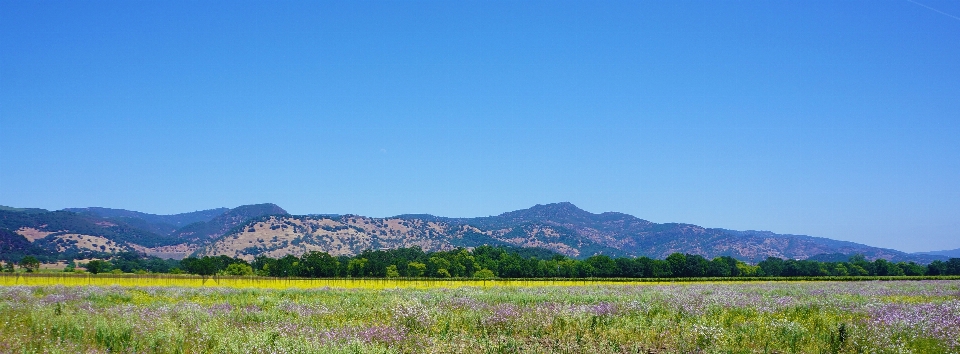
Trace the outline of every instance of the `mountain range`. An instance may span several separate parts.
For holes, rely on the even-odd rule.
[[[290,254],[298,255],[310,251],[322,251],[334,255],[353,255],[367,249],[384,249],[419,246],[426,251],[447,250],[459,247],[475,247],[483,244],[542,248],[571,257],[582,258],[597,254],[662,258],[674,252],[696,254],[711,258],[723,255],[754,262],[773,256],[786,259],[833,258],[861,254],[870,259],[882,258],[894,261],[914,261],[922,263],[949,258],[948,254],[909,253],[850,242],[800,235],[778,234],[766,231],[737,231],[678,223],[655,223],[626,214],[614,212],[593,214],[566,202],[535,206],[494,216],[471,218],[450,218],[421,214],[412,214],[381,218],[352,215],[291,215],[277,205],[269,204],[246,205],[231,209],[220,208],[173,215],[157,215],[119,209],[99,208],[73,208],[56,211],[31,208],[0,207],[0,258],[31,254],[48,257],[73,258],[113,252],[134,251],[163,258],[182,258],[189,255],[226,255],[250,260],[259,255],[278,257]]]
[[[20,208],[0,207],[0,258],[12,259],[22,255],[34,255],[67,259],[110,253],[134,251],[163,258],[183,258],[201,247],[222,236],[233,228],[251,219],[265,215],[287,215],[286,211],[275,204],[244,205],[233,209],[221,208],[171,215],[157,215],[119,209],[101,208],[72,208],[56,211],[32,208]]]

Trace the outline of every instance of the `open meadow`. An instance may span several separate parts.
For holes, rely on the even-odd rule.
[[[375,280],[338,280],[352,284],[313,283],[314,288],[268,283],[269,279],[245,279],[247,286],[206,282],[169,286],[133,282],[136,278],[76,277],[59,279],[88,279],[89,284],[53,285],[55,277],[26,278],[34,283],[12,283],[8,276],[0,290],[0,353],[314,353],[337,352],[380,353],[611,353],[960,353],[960,280],[870,281],[623,283],[558,282],[472,283]],[[114,285],[93,282],[110,278]]]

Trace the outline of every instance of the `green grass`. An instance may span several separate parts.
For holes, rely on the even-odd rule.
[[[0,286],[0,353],[486,353],[904,353],[960,353],[960,280],[927,281],[677,283],[671,284],[367,289],[274,289],[190,287]]]

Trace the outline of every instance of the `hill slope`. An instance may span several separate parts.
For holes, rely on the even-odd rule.
[[[287,215],[286,211],[275,204],[269,203],[264,204],[246,205],[231,209],[219,215],[208,221],[202,221],[189,224],[173,233],[178,239],[192,243],[203,243],[203,241],[221,236],[235,227],[252,219],[266,215]]]
[[[34,213],[0,210],[0,228],[15,232],[24,236],[32,242],[42,238],[53,237],[63,234],[78,234],[103,237],[116,242],[137,244],[150,247],[172,244],[178,241],[173,237],[154,233],[128,224],[121,221],[105,219],[94,216],[65,211],[39,212]]]
[[[165,258],[182,258],[193,253],[200,255],[225,255],[250,259],[258,255],[277,257],[317,250],[336,255],[354,255],[364,250],[418,246],[427,251],[490,245],[543,248],[569,256],[581,258],[593,255],[665,257],[674,252],[697,254],[710,258],[725,255],[748,261],[757,261],[770,257],[801,259],[813,257],[842,257],[860,253],[871,259],[926,262],[948,258],[944,255],[912,254],[849,242],[799,235],[785,235],[764,231],[736,231],[676,223],[658,224],[622,213],[610,212],[596,214],[585,211],[569,203],[555,203],[504,213],[497,216],[473,218],[448,218],[429,215],[402,215],[386,218],[375,218],[353,215],[324,215],[292,216],[275,204],[259,204],[172,215],[154,215],[119,209],[97,208],[80,208],[61,211],[50,211],[39,209],[0,207],[0,257],[16,257],[28,254],[59,258],[126,251],[135,251]]]
[[[206,222],[230,210],[229,208],[219,208],[169,215],[159,215],[121,209],[117,209],[97,207],[90,207],[86,208],[68,208],[62,210],[74,212],[81,214],[89,214],[104,218],[134,218],[143,220],[152,223],[168,224],[177,227],[182,227],[189,224],[197,222]]]
[[[134,251],[166,258],[182,258],[191,253],[196,249],[248,220],[270,214],[287,214],[284,210],[273,204],[245,205],[234,209],[223,208],[173,215],[155,215],[119,209],[97,208],[76,208],[58,211],[49,211],[41,209],[0,207],[0,259],[18,259],[24,255],[36,255],[42,258],[65,258],[88,257],[119,252]]]
[[[159,215],[121,209],[117,209],[97,207],[89,207],[87,208],[68,208],[62,210],[73,212],[80,214],[90,215],[106,219],[115,219],[158,234],[167,235],[173,233],[178,229],[190,224],[200,222],[207,222],[231,209],[225,208],[220,208],[170,215]]]
[[[697,254],[710,258],[725,255],[744,260],[757,261],[770,257],[803,259],[822,254],[862,254],[871,259],[882,258],[897,261],[903,260],[925,262],[944,258],[939,256],[916,255],[849,242],[797,235],[782,235],[764,231],[739,231],[704,228],[696,225],[671,223],[657,224],[627,214],[611,212],[595,214],[584,211],[569,203],[556,203],[505,213],[498,216],[475,218],[446,218],[429,215],[403,215],[387,218],[372,218],[354,215],[336,216],[289,216],[279,215],[256,219],[215,240],[198,251],[197,255],[225,255],[250,259],[261,254],[274,257],[316,250],[336,255],[353,255],[365,249],[371,249],[419,246],[427,251],[479,246],[484,244],[526,247],[540,247],[573,257],[585,257],[597,254],[616,256],[648,256],[661,259],[674,252]]]
[[[960,248],[956,249],[926,252],[918,252],[913,254],[920,255],[927,255],[942,256],[956,258],[960,258]]]

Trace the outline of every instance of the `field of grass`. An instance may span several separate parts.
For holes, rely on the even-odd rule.
[[[322,353],[326,352],[421,353],[527,352],[556,353],[960,353],[960,280],[831,282],[771,282],[595,283],[579,282],[473,283],[452,281],[448,283],[381,280],[301,280],[250,278],[175,278],[182,286],[161,286],[162,277],[0,277],[0,353]]]
[[[163,287],[167,286],[186,287],[212,287],[274,289],[310,289],[323,288],[362,289],[386,289],[409,288],[426,289],[439,288],[474,287],[529,287],[552,286],[586,286],[666,283],[670,280],[636,279],[610,279],[606,280],[586,279],[575,280],[571,279],[451,279],[425,278],[398,279],[378,278],[317,278],[313,279],[256,277],[204,277],[189,275],[173,275],[151,274],[147,275],[127,274],[80,275],[67,273],[44,273],[39,274],[20,274],[14,275],[0,274],[0,286],[112,286],[135,287]]]
[[[809,281],[871,281],[878,280],[887,281],[910,280],[960,280],[960,276],[870,276],[814,277],[741,277],[719,278],[591,278],[587,279],[553,278],[490,279],[458,278],[445,279],[437,278],[289,278],[222,276],[204,277],[193,275],[147,274],[104,274],[94,275],[87,273],[80,274],[57,272],[43,273],[0,273],[0,286],[109,286],[142,287],[174,286],[181,287],[218,287],[272,289],[313,289],[322,287],[352,289],[386,289],[409,288],[427,289],[435,288],[478,287],[519,287],[568,286],[628,285],[673,284],[678,282],[691,283],[731,283],[784,281],[788,282]]]

